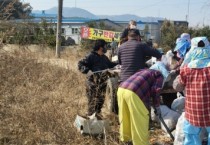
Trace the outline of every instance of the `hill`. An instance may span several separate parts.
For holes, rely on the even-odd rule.
[[[124,14],[122,15],[98,15],[98,17],[102,19],[105,18],[110,19],[108,20],[119,21],[124,21],[133,20],[145,22],[156,22],[158,20],[163,20],[163,18],[155,17],[140,17],[136,15],[128,14]]]
[[[70,7],[64,7],[63,10],[63,16],[66,17],[79,17],[93,19],[108,19],[114,21],[128,21],[132,19],[133,20],[147,22],[156,22],[158,20],[163,20],[163,18],[155,17],[140,17],[136,15],[131,14],[115,15],[96,15],[86,10],[80,8]],[[47,14],[57,14],[57,7],[54,7],[44,11]],[[40,11],[34,10],[33,13],[42,13],[42,11]]]
[[[66,17],[80,17],[85,18],[96,19],[99,18],[95,15],[86,10],[78,8],[63,7],[63,16]],[[51,8],[47,10],[45,10],[45,13],[48,14],[57,14],[57,7],[52,7],[54,8]],[[34,13],[42,13],[42,11],[36,10],[34,11],[32,12]]]

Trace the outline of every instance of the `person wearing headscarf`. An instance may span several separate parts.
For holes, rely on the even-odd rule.
[[[190,35],[188,33],[184,33],[179,37],[181,38],[177,38],[176,43],[176,47],[174,49],[175,52],[177,52],[177,56],[181,59],[182,59],[184,58],[186,54],[189,50],[191,46],[190,39]]]
[[[177,85],[181,85],[184,86],[185,92],[186,101],[185,102],[185,119],[183,129],[185,134],[185,138],[184,145],[202,145],[199,135],[202,128],[206,128],[206,129],[208,133],[208,145],[210,144],[210,47],[208,39],[205,37],[196,37],[191,40],[191,42],[192,46],[185,59],[185,64],[180,70],[180,75],[178,79],[179,84]]]
[[[190,34],[186,33],[182,33],[180,37],[178,39],[177,37],[176,44],[176,45],[173,51],[174,55],[174,57],[177,61],[176,66],[175,64],[173,72],[175,73],[179,73],[180,69],[181,66],[186,55],[189,50],[190,50],[191,46]]]
[[[191,48],[189,52],[190,53],[187,53],[185,58],[182,64],[182,66],[187,65],[193,58],[191,57],[196,56],[197,56],[197,55],[193,53],[197,52],[198,49],[196,49],[196,51],[193,49],[197,48],[198,40],[199,42],[202,38],[205,45],[206,46],[210,45],[209,44],[209,42],[207,38],[205,37],[199,37],[197,38],[198,37],[192,39]],[[203,51],[206,49],[202,49]],[[204,53],[201,54],[204,55]]]

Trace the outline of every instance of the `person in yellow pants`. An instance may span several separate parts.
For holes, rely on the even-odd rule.
[[[135,145],[148,145],[149,143],[149,115],[150,101],[152,97],[153,106],[156,107],[157,113],[159,116],[160,114],[160,107],[159,109],[160,101],[160,91],[162,87],[163,80],[163,76],[159,71],[150,69],[144,69],[139,71],[133,75],[125,81],[121,83],[118,89],[117,95],[118,97],[119,116],[120,128],[120,140],[124,142],[126,142],[130,141]]]

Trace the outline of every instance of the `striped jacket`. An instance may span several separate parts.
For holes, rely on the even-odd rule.
[[[162,56],[158,50],[150,48],[150,47],[143,43],[133,39],[131,39],[124,43],[119,47],[118,55],[119,63],[122,66],[121,71],[120,78],[121,82],[126,80],[129,77],[139,70],[145,68],[146,57],[149,56],[153,56],[159,59]]]

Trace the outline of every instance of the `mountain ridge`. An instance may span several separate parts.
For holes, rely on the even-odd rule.
[[[132,14],[113,15],[96,15],[84,9],[73,7],[63,7],[63,16],[66,17],[78,17],[82,18],[97,19],[108,19],[114,21],[127,21],[132,20],[146,22],[157,22],[158,20],[162,20],[165,18],[155,17],[140,17],[136,15]],[[44,13],[49,14],[57,14],[57,7],[52,7],[52,8],[45,10],[44,9]],[[33,10],[32,13],[43,13],[43,10]]]

